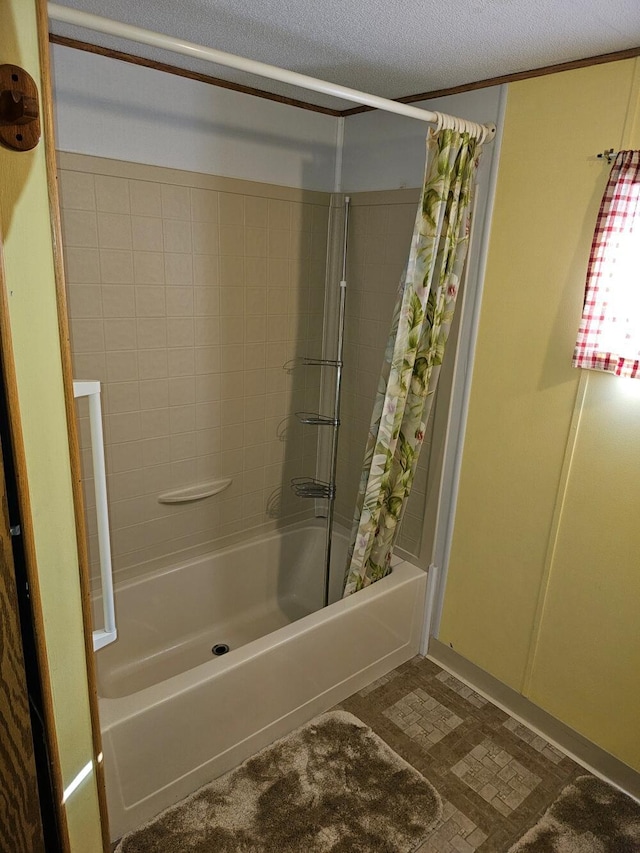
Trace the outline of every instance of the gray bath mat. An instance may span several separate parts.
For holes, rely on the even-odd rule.
[[[244,764],[157,816],[154,820],[122,838],[116,853],[366,853],[410,853],[418,847],[441,814],[440,796],[427,780],[399,756],[357,718],[345,712],[331,712],[321,716],[247,760]]]
[[[512,847],[509,853],[640,853],[640,804],[611,786],[593,776],[583,776],[576,779],[575,783],[566,787],[540,820]]]

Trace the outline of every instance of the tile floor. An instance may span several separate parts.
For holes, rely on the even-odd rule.
[[[556,748],[427,659],[416,657],[363,689],[335,707],[352,713],[368,725],[394,750],[426,777],[439,792],[443,802],[443,814],[430,836],[414,853],[505,853],[546,810],[564,787],[586,771]]]
[[[505,853],[544,812],[564,787],[586,771],[543,739],[427,659],[416,657],[336,706],[352,713],[372,728],[387,744],[424,775],[440,793],[444,808],[442,817],[429,838],[415,853]]]

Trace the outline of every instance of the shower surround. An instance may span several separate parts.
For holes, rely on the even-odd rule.
[[[289,488],[290,477],[316,473],[317,431],[302,429],[293,412],[318,409],[320,371],[282,369],[295,356],[321,354],[330,194],[65,153],[59,156],[64,242],[75,379],[100,379],[102,390],[112,547],[116,579],[163,566],[227,545],[245,534],[263,532],[310,516],[311,504],[294,497]],[[227,477],[233,481],[223,493],[206,501],[172,505],[158,503],[159,493]],[[90,472],[88,419],[80,409],[84,471]],[[98,576],[96,529],[89,512],[92,576]],[[87,506],[93,505],[91,477],[85,482]]]
[[[99,703],[111,824],[114,838],[418,652],[426,587],[426,573],[409,563],[396,564],[392,575],[355,596],[340,600],[348,534],[372,405],[399,279],[410,240],[417,197],[415,190],[354,195],[349,257],[345,360],[337,513],[344,525],[334,539],[331,606],[322,609],[323,530],[314,502],[295,497],[289,479],[322,473],[323,448],[319,429],[299,424],[295,411],[326,411],[334,375],[315,367],[292,366],[296,357],[331,357],[333,305],[337,287],[326,233],[339,233],[339,218],[328,215],[342,201],[325,194],[65,153],[59,155],[64,237],[75,378],[101,380],[119,641],[97,653]],[[424,449],[400,542],[406,556],[421,557],[430,450]],[[99,573],[87,411],[79,409],[93,580],[97,593]],[[203,500],[170,505],[157,501],[164,492],[231,478],[229,488]],[[175,738],[175,719],[182,719],[193,736]],[[219,658],[211,650],[222,643],[231,649]],[[100,595],[94,595],[94,613],[100,613]]]

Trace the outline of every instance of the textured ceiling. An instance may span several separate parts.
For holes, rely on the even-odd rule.
[[[134,0],[60,0],[65,5],[171,35],[387,97],[394,98],[439,89],[547,65],[640,46],[640,0],[508,0],[326,0]],[[51,21],[53,33],[98,44],[340,110],[353,104],[214,65]]]

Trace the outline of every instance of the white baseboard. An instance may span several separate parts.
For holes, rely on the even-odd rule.
[[[640,801],[640,773],[572,729],[516,691],[506,685],[441,642],[432,637],[429,645],[428,658],[466,684],[478,693],[526,725],[566,754],[582,767]]]

